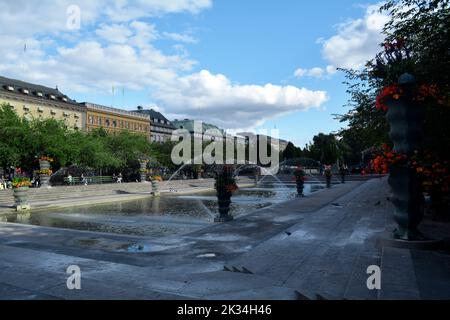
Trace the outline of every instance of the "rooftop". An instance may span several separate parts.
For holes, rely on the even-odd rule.
[[[185,129],[192,133],[193,131],[194,133],[194,122],[196,122],[196,120],[192,120],[188,119],[180,120],[175,119],[173,122],[174,126],[178,128],[179,129]],[[224,130],[212,124],[205,123],[200,121],[198,121],[198,123],[202,123],[202,131],[204,132],[207,130],[218,130],[223,134],[225,133]]]
[[[143,109],[142,107],[138,107],[138,109],[133,111],[133,112],[146,115],[147,116],[149,116],[152,123],[153,124],[164,127],[172,129],[176,129],[170,121],[161,113],[152,109]],[[156,122],[155,120],[159,120],[163,121],[163,123],[159,122],[160,121]]]
[[[147,121],[149,120],[149,116],[137,112],[129,111],[111,107],[104,106],[92,103],[87,102],[83,102],[82,105],[89,109],[104,111],[112,113],[119,115],[135,117]]]
[[[14,79],[4,77],[0,76],[0,93],[6,93],[39,99],[58,102],[65,103],[78,106],[78,103],[74,100],[71,99],[66,95],[61,92],[56,87],[55,89],[22,81]]]

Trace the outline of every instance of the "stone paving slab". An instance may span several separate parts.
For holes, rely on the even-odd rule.
[[[392,227],[392,204],[386,200],[389,191],[385,180],[375,179],[367,182],[352,182],[319,192],[310,197],[296,199],[248,214],[230,223],[212,225],[186,235],[161,238],[134,237],[73,230],[67,230],[0,223],[0,295],[11,289],[6,298],[114,299],[298,299],[297,292],[312,298],[318,294],[333,299],[386,299],[409,298],[435,299],[449,297],[450,261],[445,252],[415,252],[409,250],[378,247],[378,237]],[[65,269],[73,263],[82,268],[82,291],[67,291]],[[370,291],[366,286],[368,265],[382,265],[382,292]],[[116,249],[118,244],[139,242],[150,248],[148,252],[139,253],[121,252]],[[101,239],[102,246],[82,246],[78,240]]]
[[[28,290],[2,283],[0,283],[0,299],[3,300],[60,300],[56,297],[52,296],[38,292]]]

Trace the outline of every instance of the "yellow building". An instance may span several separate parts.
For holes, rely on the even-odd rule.
[[[4,77],[0,77],[0,104],[6,103],[12,106],[15,112],[20,116],[30,120],[40,118],[45,119],[52,118],[64,121],[68,127],[76,130],[85,128],[86,124],[86,114],[84,108],[79,104],[62,93],[58,89],[54,89]]]
[[[144,135],[150,140],[150,120],[149,116],[129,111],[99,105],[91,103],[83,103],[86,109],[86,130],[90,131],[96,128],[103,128],[108,132],[112,133],[124,130]]]

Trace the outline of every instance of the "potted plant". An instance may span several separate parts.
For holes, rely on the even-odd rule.
[[[51,164],[54,160],[53,158],[46,156],[41,156],[39,159],[39,163],[40,169],[38,172],[40,178],[40,182],[41,186],[45,187],[49,185],[50,176],[52,175]]]
[[[17,211],[29,210],[30,208],[29,204],[28,203],[28,194],[29,188],[31,185],[30,179],[25,177],[15,177],[12,181],[13,192],[15,203],[15,207]]]
[[[215,222],[227,222],[233,220],[233,216],[229,214],[230,207],[232,194],[238,190],[238,186],[237,186],[233,168],[231,165],[225,165],[217,171],[215,177],[215,187],[217,194],[219,210],[219,216],[215,217]]]
[[[160,196],[159,185],[159,183],[163,181],[162,177],[159,175],[155,175],[151,177],[152,193],[153,196]]]
[[[433,87],[424,85],[418,86],[413,76],[406,73],[399,77],[398,83],[385,87],[378,96],[376,107],[385,111],[387,120],[390,126],[390,137],[394,145],[394,152],[403,155],[406,159],[410,159],[422,149],[422,143],[425,114],[424,107],[421,102],[431,95],[435,95]],[[423,240],[424,238],[417,229],[423,217],[424,192],[417,170],[412,166],[410,161],[390,163],[389,170],[389,181],[393,194],[392,201],[395,207],[394,218],[398,225],[394,233],[394,238],[404,240]]]
[[[144,183],[145,181],[146,183],[148,171],[147,166],[149,161],[144,159],[140,159],[139,161],[140,167],[139,174],[140,172],[140,181]]]
[[[300,166],[295,170],[294,174],[295,182],[296,182],[297,194],[299,196],[304,196],[304,192],[303,194],[304,188],[304,183],[306,179],[306,174],[302,167]]]

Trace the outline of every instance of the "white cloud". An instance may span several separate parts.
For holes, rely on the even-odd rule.
[[[336,35],[328,39],[322,40],[322,53],[324,58],[332,65],[342,68],[349,68],[358,69],[364,66],[366,62],[372,59],[380,51],[379,44],[383,41],[384,37],[381,33],[384,25],[388,22],[389,18],[387,15],[379,12],[379,5],[372,5],[367,8],[363,18],[352,20],[346,23],[339,25],[338,31]]]
[[[126,26],[122,24],[121,25],[117,24],[108,25],[102,24],[100,28],[96,30],[96,34],[100,37],[107,41],[114,43],[126,43],[131,35],[133,34],[131,30]]]
[[[296,78],[307,77],[322,79],[330,76],[336,73],[336,68],[330,65],[325,68],[316,67],[309,69],[297,68],[299,69],[295,70],[294,75]]]
[[[292,86],[282,86],[267,84],[263,86],[255,85],[235,85],[225,76],[221,74],[213,74],[206,70],[200,72],[177,78],[173,86],[160,87],[155,96],[167,110],[170,110],[174,117],[185,118],[201,119],[215,123],[227,129],[244,129],[261,125],[265,120],[295,112],[307,110],[314,107],[319,107],[329,99],[325,91],[313,91],[303,88],[299,88]]]
[[[112,5],[107,5],[105,12],[111,20],[120,21],[126,21],[153,16],[158,16],[169,13],[173,13],[188,12],[193,14],[197,14],[203,10],[212,7],[212,0],[139,0],[135,1],[115,0]]]
[[[175,33],[164,32],[163,35],[165,38],[170,39],[175,41],[180,42],[186,43],[193,44],[198,42],[199,41],[192,36],[187,34],[183,34]]]
[[[169,114],[208,121],[230,129],[244,129],[260,125],[267,119],[320,106],[328,99],[326,92],[309,90],[292,86],[264,85],[236,85],[224,75],[203,71],[192,74],[192,68],[196,63],[180,43],[194,43],[198,41],[189,33],[183,33],[158,31],[153,23],[140,18],[174,12],[189,12],[195,14],[211,6],[211,0],[139,0],[131,2],[124,0],[72,1],[66,0],[54,1],[44,0],[38,3],[22,0],[13,2],[0,0],[0,52],[2,56],[0,71],[3,75],[53,87],[57,85],[64,92],[110,94],[112,87],[151,91],[153,99]],[[75,32],[66,31],[66,6],[73,3],[82,8],[82,29]],[[175,54],[169,54],[157,49],[155,40],[165,38],[179,42],[174,46]],[[329,74],[327,70],[323,68],[323,74]],[[317,69],[310,74],[319,73]]]

